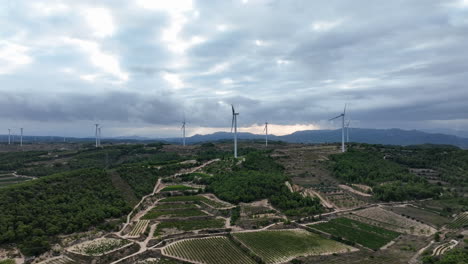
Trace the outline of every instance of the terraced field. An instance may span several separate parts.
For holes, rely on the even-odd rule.
[[[193,219],[191,220],[184,220],[176,221],[162,222],[158,225],[155,231],[155,236],[159,235],[166,229],[176,229],[182,231],[189,231],[203,229],[223,228],[225,225],[225,220],[221,219],[207,219],[199,220]]]
[[[4,175],[0,175],[0,188],[15,184],[26,181],[31,180],[31,178],[21,177],[16,177],[10,174],[6,174]]]
[[[220,236],[214,237],[200,238],[181,240],[170,244],[162,249],[162,255],[172,257],[186,261],[198,263],[213,264],[233,264],[237,263],[242,264],[255,264],[256,262],[248,256],[226,237]]]
[[[442,255],[449,250],[453,249],[458,243],[459,242],[455,240],[451,240],[451,241],[438,246],[435,248],[434,249],[432,255],[434,256],[438,256]]]
[[[139,220],[135,226],[134,226],[132,230],[128,235],[130,237],[137,237],[144,233],[149,223],[149,220]]]
[[[449,228],[454,229],[462,228],[468,226],[468,212],[463,212],[456,217],[453,222],[446,226]]]
[[[450,222],[450,219],[442,216],[433,212],[408,205],[409,206],[403,206],[393,207],[387,206],[383,208],[386,210],[391,211],[404,216],[408,216],[428,224],[431,224],[435,226],[440,227]]]
[[[294,229],[290,230],[275,230],[269,231],[243,232],[233,233],[234,237],[247,247],[251,249],[255,254],[262,258],[265,263],[279,263],[288,261],[299,256],[314,255],[323,255],[337,253],[343,253],[356,250],[355,248],[335,241],[323,238],[316,234],[300,229]]]
[[[229,204],[219,202],[205,197],[200,195],[195,195],[193,196],[178,196],[168,197],[161,200],[160,203],[173,202],[191,202],[202,203],[214,208],[224,208],[229,206]]]
[[[37,263],[39,264],[72,264],[76,263],[76,262],[69,258],[65,256],[61,256],[53,258],[52,258],[42,262]]]
[[[133,242],[121,239],[109,238],[101,238],[90,241],[87,241],[72,247],[69,250],[80,254],[92,256],[99,256],[107,253],[111,251],[122,247]]]
[[[363,246],[371,249],[376,250],[385,245],[391,241],[399,236],[399,233],[385,229],[346,218],[336,218],[338,219],[333,219],[327,222],[311,225],[309,227],[317,229],[338,237],[342,237],[347,240],[357,243]]]
[[[187,208],[189,209],[171,210],[161,210],[153,209],[141,218],[147,220],[160,218],[161,217],[170,218],[187,217],[202,216],[206,216],[208,215],[204,212],[198,209],[194,208]]]
[[[178,191],[195,190],[197,189],[189,186],[183,185],[171,185],[162,189],[161,192]]]
[[[427,225],[408,218],[402,216],[398,214],[391,212],[379,207],[372,207],[357,211],[356,211],[346,216],[347,217],[357,221],[392,230],[400,233],[404,233],[416,235],[427,236],[433,235],[436,231],[436,229]]]

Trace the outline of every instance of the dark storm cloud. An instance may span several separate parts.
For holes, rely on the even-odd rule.
[[[6,62],[4,69],[0,63],[1,99],[0,109],[7,116],[18,119],[65,121],[99,119],[120,122],[137,121],[148,124],[171,125],[180,121],[183,115],[194,125],[213,127],[230,126],[230,103],[240,112],[239,123],[244,126],[261,123],[266,119],[285,125],[324,122],[342,111],[344,104],[348,102],[350,118],[368,128],[384,119],[403,128],[416,121],[429,126],[433,120],[451,121],[466,119],[468,92],[468,54],[465,47],[468,42],[468,6],[460,1],[415,0],[375,1],[279,1],[273,0],[195,1],[189,6],[167,9],[167,5],[176,5],[185,1],[172,1],[160,6],[156,1],[117,2],[112,1],[69,3],[60,6],[46,1],[46,9],[39,9],[29,2],[10,3],[11,12],[0,12],[2,27],[0,34],[4,39],[0,44],[0,54],[17,54]],[[83,18],[87,9],[95,7],[108,10],[113,18],[113,28],[105,37],[97,36]],[[107,26],[106,21],[97,20],[99,25]],[[31,57],[29,63],[22,55]]]

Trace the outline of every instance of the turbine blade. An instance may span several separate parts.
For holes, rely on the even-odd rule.
[[[343,114],[341,114],[333,118],[329,119],[329,121],[331,121],[335,119],[339,118],[343,116]]]
[[[347,104],[345,102],[345,105],[343,115],[347,114],[346,113],[346,110]]]
[[[235,115],[235,110],[233,105],[231,103],[232,110],[232,114]]]

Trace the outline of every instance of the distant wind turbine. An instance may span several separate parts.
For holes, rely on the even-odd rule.
[[[232,119],[231,134],[233,129],[234,129],[234,157],[237,158],[237,117],[239,114],[240,113],[236,113],[233,105],[231,105],[232,107]]]
[[[341,117],[342,119],[342,147],[341,147],[343,154],[345,151],[345,123],[346,109],[346,105],[345,103],[344,112],[339,115],[333,118],[329,119],[329,121],[331,121],[333,120]]]
[[[23,144],[23,128],[20,128],[20,146],[24,145]]]
[[[11,129],[8,129],[8,143],[10,146],[11,142]]]
[[[266,122],[265,123],[264,131],[265,133],[265,146],[268,147],[268,124],[270,123]]]
[[[98,128],[98,144],[100,148],[101,146],[101,130],[102,126],[101,126],[99,127]]]
[[[348,120],[347,124],[346,125],[346,130],[347,140],[346,140],[348,144],[349,142],[349,128],[351,120]]]
[[[98,140],[98,130],[99,124],[95,124],[95,143],[96,149],[99,145],[97,144],[99,143]]]
[[[187,145],[186,144],[186,133],[185,128],[186,130],[186,123],[185,118],[184,116],[184,120],[183,120],[181,129],[183,133],[183,146]]]

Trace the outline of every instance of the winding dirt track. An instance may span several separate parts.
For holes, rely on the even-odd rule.
[[[122,229],[115,234],[121,238],[130,240],[136,243],[140,246],[140,249],[135,253],[124,257],[111,263],[112,264],[116,264],[135,256],[144,252],[148,250],[148,244],[151,239],[156,228],[157,224],[151,225],[148,237],[142,242],[132,239],[127,238],[121,234],[132,220],[139,219],[146,212],[152,208],[152,206],[142,211],[137,213],[132,217],[132,216],[138,209],[141,204],[148,198],[153,196],[161,191],[165,186],[162,182],[160,177],[155,185],[152,193],[147,195],[143,197],[140,201],[132,210],[127,217],[127,220]],[[177,173],[170,177],[176,177],[183,174],[196,172],[197,171],[214,162],[219,161],[219,159],[215,159],[206,162],[199,166],[188,170],[184,170]],[[160,244],[159,242],[158,244],[150,248],[154,248]]]

